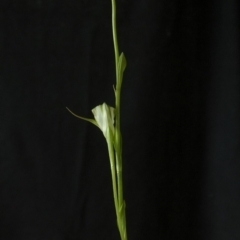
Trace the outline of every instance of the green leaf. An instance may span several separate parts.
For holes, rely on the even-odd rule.
[[[74,113],[67,107],[65,108],[74,116],[81,119],[89,122],[97,126],[98,128],[99,126],[95,120],[93,119],[86,118],[79,116]]]

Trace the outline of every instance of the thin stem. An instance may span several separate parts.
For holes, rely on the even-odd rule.
[[[120,234],[121,240],[127,240],[126,231],[125,216],[125,212],[122,216],[121,206],[119,204],[118,200],[118,196],[117,192],[118,184],[116,181],[116,169],[114,155],[113,140],[111,136],[112,135],[108,135],[107,139],[106,137],[108,147],[110,162],[112,179],[113,191],[115,207],[117,220],[119,230]],[[125,211],[125,210],[126,209],[122,210]],[[123,205],[122,207],[124,207]]]
[[[117,37],[116,16],[116,1],[112,0],[112,28],[114,48],[115,57],[116,77],[115,103],[115,115],[116,117],[115,122],[114,145],[116,166],[115,170],[117,174],[117,193],[118,194],[114,193],[115,204],[117,217],[117,221],[120,234],[122,240],[127,240],[126,226],[125,211],[125,204],[123,200],[123,196],[122,175],[122,144],[120,128],[120,102],[121,88],[121,84],[119,64],[119,54]],[[113,153],[113,148],[109,142],[109,148],[112,155]],[[115,183],[112,185],[116,184],[116,177],[114,177]],[[115,200],[117,194],[118,198],[118,201]],[[118,205],[116,208],[116,201]],[[114,156],[110,156],[111,159]],[[116,188],[113,189],[116,191]]]
[[[109,138],[105,139],[107,140],[108,150],[109,154],[110,164],[112,179],[113,190],[114,200],[116,212],[117,217],[118,219],[118,208],[119,206],[117,192],[116,173],[116,168],[115,164],[114,151],[113,146],[112,139],[109,135]]]
[[[113,38],[114,46],[115,56],[116,72],[116,79],[118,79],[118,73],[117,75],[119,54],[118,47],[117,35],[116,22],[116,4],[115,0],[112,0],[112,24]]]
[[[115,55],[116,75],[116,90],[115,95],[116,99],[115,102],[116,118],[115,123],[116,121],[115,143],[116,149],[116,163],[117,171],[118,191],[118,195],[120,207],[123,202],[122,185],[122,162],[121,151],[122,151],[121,147],[121,143],[120,122],[120,100],[121,86],[118,71],[119,52],[118,47],[117,35],[116,18],[116,4],[115,0],[112,0],[112,26],[113,38]]]

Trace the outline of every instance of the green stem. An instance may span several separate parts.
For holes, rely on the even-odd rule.
[[[116,211],[117,219],[118,217],[118,208],[119,206],[117,192],[116,173],[115,159],[114,154],[114,153],[112,137],[108,136],[110,137],[106,138],[107,142],[109,155],[110,163],[111,172],[112,180],[113,191],[115,207]]]
[[[117,37],[116,16],[116,4],[115,0],[112,0],[112,28],[114,48],[115,57],[116,77],[115,103],[115,125],[114,142],[115,156],[116,166],[115,170],[117,174],[117,194],[114,192],[115,207],[116,209],[118,227],[120,234],[122,240],[127,240],[126,226],[125,211],[125,204],[123,200],[123,196],[122,173],[122,144],[120,128],[120,103],[121,85],[121,81],[119,73],[120,69],[119,68],[119,54]],[[113,153],[113,148],[110,141],[108,144],[110,150],[109,155]],[[116,177],[115,176],[113,181],[115,181],[112,185],[116,184]],[[114,191],[116,192],[116,187],[114,187]],[[114,156],[110,156],[110,158],[114,158]],[[118,198],[116,201],[116,194]],[[119,205],[116,207],[116,203]]]
[[[119,204],[117,191],[119,182],[116,182],[116,170],[114,154],[113,140],[111,136],[112,135],[108,135],[107,139],[106,137],[107,142],[109,155],[111,170],[112,181],[114,200],[115,208],[118,227],[120,234],[121,240],[127,240],[126,229],[125,216],[125,212],[122,215],[122,211],[126,211],[125,210],[125,206],[123,204],[122,206]]]
[[[123,202],[122,183],[122,162],[121,151],[122,151],[121,147],[121,143],[120,122],[120,100],[121,86],[118,71],[119,54],[117,37],[116,16],[116,4],[115,0],[112,0],[112,26],[113,38],[115,55],[116,75],[116,89],[115,96],[116,98],[115,102],[116,118],[115,122],[116,122],[115,142],[116,152],[116,164],[117,172],[118,190],[119,208]]]
[[[117,35],[116,24],[116,5],[115,0],[112,0],[112,24],[113,38],[114,46],[115,56],[116,72],[116,77],[118,80],[118,73],[117,75],[118,65],[119,54],[118,47]]]

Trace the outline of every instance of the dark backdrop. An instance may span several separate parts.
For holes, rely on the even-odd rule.
[[[125,197],[127,204],[127,223],[129,240],[150,240],[154,239],[171,240],[181,239],[190,240],[240,240],[240,142],[239,25],[238,0],[199,1],[181,0],[118,0],[118,29],[120,50],[125,52],[128,63],[122,88],[122,123]],[[115,82],[114,57],[111,29],[111,0],[0,0],[0,7],[0,240],[115,240],[119,239],[115,221],[109,163],[106,144],[101,132],[92,125],[73,117],[66,111],[65,106],[82,116],[91,117],[91,109],[105,101],[112,106],[114,102],[112,86]]]

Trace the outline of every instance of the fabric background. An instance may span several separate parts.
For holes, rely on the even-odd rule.
[[[188,240],[240,240],[240,141],[239,4],[237,0],[199,1],[181,0],[117,0],[119,48],[125,53],[128,63],[124,78],[122,93],[122,121],[124,176],[124,191],[127,207],[127,226],[129,240],[161,239],[166,240],[184,239]],[[114,105],[113,86],[115,79],[114,57],[111,28],[111,0],[0,0],[0,197],[0,240],[115,240],[119,239],[115,219],[109,163],[105,139],[97,128],[70,115],[65,108],[66,106],[81,116],[91,117],[91,109],[104,102]]]

